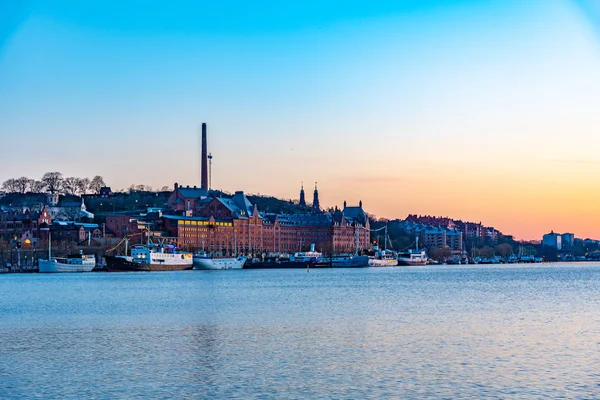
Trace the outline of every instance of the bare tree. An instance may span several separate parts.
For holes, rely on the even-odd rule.
[[[99,194],[101,188],[106,186],[106,185],[102,177],[96,174],[89,184],[89,190],[97,194]]]
[[[15,183],[19,193],[26,193],[30,186],[30,184],[33,180],[24,176],[19,178],[15,179]]]
[[[61,189],[62,185],[63,177],[61,173],[59,172],[48,172],[46,173],[45,173],[41,180],[47,186],[50,191],[57,191]]]
[[[18,185],[15,178],[11,178],[2,183],[2,189],[8,193],[15,193],[19,191],[18,189]]]
[[[33,193],[40,193],[44,192],[46,188],[46,184],[44,182],[40,181],[32,180],[32,182],[30,184],[30,191]]]
[[[57,219],[61,219],[71,221],[76,221],[80,220],[81,215],[81,211],[80,207],[63,207],[57,216]]]
[[[159,190],[162,192],[170,191],[170,187],[165,185],[166,186],[164,186]]]
[[[85,194],[88,190],[90,186],[90,180],[87,178],[77,178],[76,182],[77,190],[77,194],[81,195]]]
[[[63,191],[67,194],[75,195],[77,191],[78,188],[77,183],[78,178],[72,177],[68,177],[64,179],[62,183],[62,187]]]
[[[152,191],[152,187],[148,185],[140,184],[135,186],[135,191],[140,192],[146,191],[150,192]]]

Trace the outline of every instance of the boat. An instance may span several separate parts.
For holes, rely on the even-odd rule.
[[[105,255],[104,257],[106,262],[107,272],[132,272],[151,271],[150,267],[147,264],[137,260],[130,256],[113,256]]]
[[[428,259],[426,252],[423,250],[419,250],[418,241],[418,235],[415,242],[415,249],[409,249],[405,251],[398,253],[398,265],[407,266],[418,266],[427,265]]]
[[[206,252],[201,252],[193,255],[193,270],[213,270],[236,269],[242,269],[248,257],[243,256],[233,257],[214,257],[205,253]]]
[[[380,250],[375,247],[375,255],[370,257],[368,261],[369,266],[376,267],[382,267],[397,266],[398,262],[397,253],[391,250],[383,249],[385,250]]]
[[[78,254],[72,254],[65,257],[52,257],[51,252],[51,229],[49,225],[43,222],[40,226],[40,230],[44,231],[48,231],[48,259],[38,259],[38,269],[40,273],[74,272],[91,272],[96,265],[95,255],[83,254],[83,250]]]
[[[335,255],[331,258],[327,257],[317,263],[320,264],[327,264],[326,266],[337,268],[355,268],[368,267],[370,258],[367,256],[362,256],[355,254],[341,254],[339,255]]]
[[[96,265],[95,255],[79,254],[73,254],[63,258],[53,257],[46,259],[39,259],[39,272],[42,273],[65,272],[91,272]]]
[[[403,252],[398,252],[398,265],[405,266],[418,266],[427,265],[428,261],[428,258],[424,250],[418,251],[420,250],[410,249]]]
[[[192,253],[177,251],[175,246],[171,245],[166,246],[160,245],[146,244],[148,245],[136,245],[131,248],[131,257],[116,256],[107,258],[107,263],[109,270],[116,271],[162,271],[191,270],[193,267],[193,258]]]
[[[245,269],[269,269],[273,268],[277,269],[282,268],[327,268],[332,267],[330,263],[325,262],[321,259],[303,260],[305,259],[300,260],[294,259],[291,257],[270,257],[262,259],[263,258],[251,258],[247,259],[243,267]]]
[[[256,258],[250,258],[246,260],[243,268],[248,269],[277,268],[328,268],[332,266],[331,262],[324,258],[323,255],[315,250],[315,244],[311,244],[310,251],[304,252],[297,252],[288,256],[282,255],[278,257]]]

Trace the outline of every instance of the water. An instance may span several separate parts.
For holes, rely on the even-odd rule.
[[[0,276],[0,399],[109,398],[261,398],[361,398],[600,398],[600,264],[547,265],[488,267],[442,267],[293,270],[192,271],[159,273],[15,274]]]

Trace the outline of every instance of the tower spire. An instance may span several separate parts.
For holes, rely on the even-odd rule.
[[[302,206],[306,206],[305,195],[304,189],[303,186],[303,182],[301,182],[301,187],[300,196],[299,205]]]
[[[318,195],[317,182],[315,182],[315,186],[313,200],[313,210],[316,211],[320,211],[320,207]]]

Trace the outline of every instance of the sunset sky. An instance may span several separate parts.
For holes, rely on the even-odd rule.
[[[212,187],[297,199],[302,180],[310,200],[317,180],[322,206],[363,203],[366,211],[379,217],[404,218],[408,214],[430,214],[485,223],[521,239],[537,239],[550,230],[600,238],[600,0],[331,1],[309,0],[298,2],[266,1],[22,1],[0,2],[0,181],[23,175],[39,179],[44,172],[57,170],[68,176],[102,175],[113,190],[135,184],[162,185],[199,185],[199,132],[202,121],[208,124],[209,151],[213,154]]]

